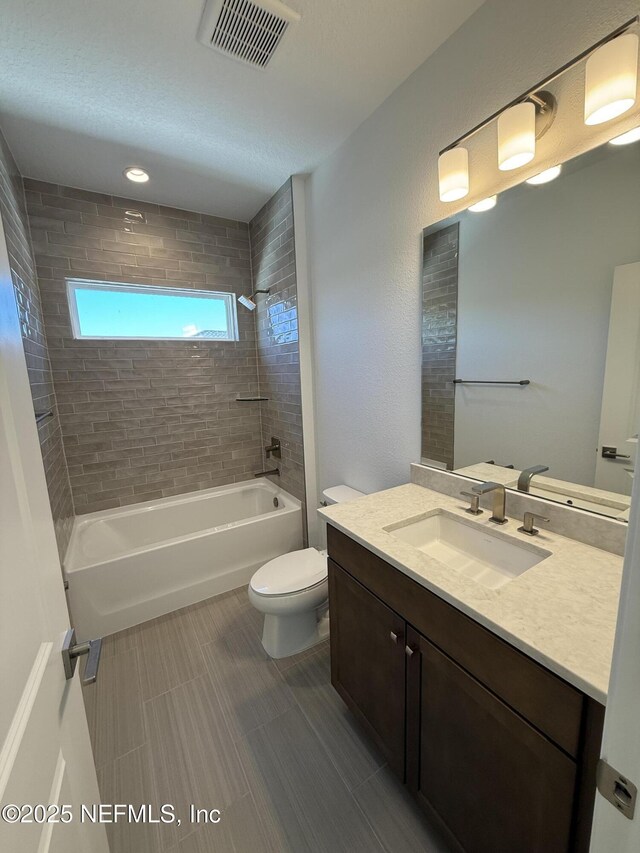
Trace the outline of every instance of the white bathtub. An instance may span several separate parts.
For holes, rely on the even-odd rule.
[[[267,480],[250,481],[111,510],[97,512],[76,518],[64,566],[69,585],[70,605],[78,638],[84,640],[113,633],[248,583],[253,573],[265,562],[279,555],[302,547],[302,518],[300,501]]]

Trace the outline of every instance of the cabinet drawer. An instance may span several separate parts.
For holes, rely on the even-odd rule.
[[[578,757],[584,697],[580,692],[493,634],[422,586],[333,527],[328,525],[328,549],[331,558],[467,671],[573,757]]]

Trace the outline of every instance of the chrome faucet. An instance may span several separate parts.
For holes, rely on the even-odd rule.
[[[536,465],[529,468],[522,470],[519,476],[517,486],[518,490],[528,493],[530,490],[530,483],[534,475],[542,473],[549,470],[549,466],[540,465]]]
[[[506,501],[506,495],[505,486],[492,481],[488,481],[478,485],[472,486],[472,491],[480,496],[494,491],[492,515],[489,520],[497,524],[504,524],[508,521],[505,515]]]

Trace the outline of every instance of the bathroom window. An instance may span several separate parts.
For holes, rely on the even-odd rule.
[[[238,340],[235,294],[198,290],[67,279],[67,291],[73,332],[75,339],[171,339]]]

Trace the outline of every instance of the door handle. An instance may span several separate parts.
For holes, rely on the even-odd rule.
[[[620,454],[617,451],[617,447],[611,446],[602,446],[602,458],[611,460],[620,459],[629,459],[632,457],[630,455]]]
[[[75,672],[78,657],[86,654],[88,656],[82,681],[83,685],[93,684],[96,680],[101,656],[102,637],[78,644],[75,643],[75,629],[71,628],[66,632],[62,649],[62,656],[66,679],[71,679]]]
[[[407,657],[412,657],[414,653],[418,649],[412,647],[408,645],[405,645],[405,653]]]

